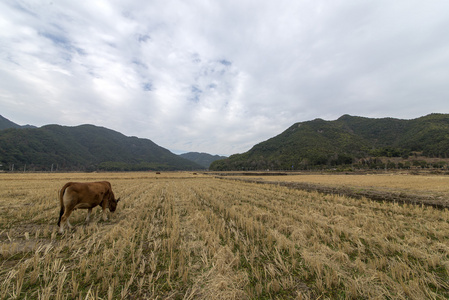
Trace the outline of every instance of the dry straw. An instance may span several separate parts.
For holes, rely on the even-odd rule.
[[[158,298],[201,299],[253,299],[266,298],[289,299],[344,299],[348,298],[441,299],[449,297],[449,212],[420,206],[373,202],[366,199],[354,199],[342,196],[303,192],[274,185],[264,185],[216,179],[208,176],[179,173],[165,174],[137,173],[101,174],[0,174],[0,241],[1,245],[0,299],[154,299]],[[79,210],[74,213],[72,222],[76,229],[58,236],[56,224],[58,213],[57,190],[68,180],[73,181],[110,180],[116,194],[124,200],[107,222],[101,220],[100,212],[96,210],[90,224],[84,224],[86,211]]]

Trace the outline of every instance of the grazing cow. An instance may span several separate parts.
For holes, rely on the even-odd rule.
[[[66,183],[59,192],[60,207],[61,207],[58,223],[60,234],[64,233],[64,226],[66,222],[69,228],[72,227],[68,219],[73,211],[77,209],[88,209],[88,212],[86,222],[89,222],[91,213],[93,208],[99,205],[102,207],[103,213],[103,220],[107,221],[107,214],[106,207],[112,212],[115,211],[120,198],[116,200],[110,183],[106,181],[102,181],[100,182],[89,182],[87,183],[71,182]]]

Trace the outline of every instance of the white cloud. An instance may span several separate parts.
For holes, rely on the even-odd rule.
[[[75,125],[89,123],[110,128],[126,134],[150,139],[163,147],[180,151],[196,151],[227,155],[248,150],[255,144],[280,133],[293,123],[317,118],[334,119],[345,113],[365,116],[411,118],[434,112],[448,112],[449,44],[449,4],[445,1],[331,1],[201,1],[99,1],[84,3],[73,1],[7,1],[0,2],[0,114],[18,123]]]

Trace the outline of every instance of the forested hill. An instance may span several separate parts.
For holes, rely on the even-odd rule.
[[[11,128],[37,128],[34,126],[30,125],[26,125],[22,126],[15,123],[7,119],[0,115],[0,130]]]
[[[133,137],[128,137],[118,132],[105,128],[92,125],[84,125],[73,127],[54,125],[48,125],[38,128],[12,128],[0,130],[0,162],[4,170],[11,170],[14,164],[15,170],[24,170],[47,171],[51,170],[82,171],[107,170],[116,171],[157,170],[180,170],[203,169],[200,165],[180,157],[157,145],[150,140]]]
[[[213,155],[206,153],[192,152],[188,152],[190,153],[184,153],[179,155],[184,158],[192,161],[206,168],[209,168],[210,164],[214,161],[227,158],[226,156]]]
[[[401,157],[406,158],[417,152],[426,157],[449,157],[449,114],[431,114],[426,116],[410,120],[405,120],[390,118],[375,119],[345,115],[334,121],[325,121],[319,118],[311,121],[296,123],[279,135],[256,145],[246,153],[233,155],[227,159],[216,161],[210,165],[210,170],[241,170],[282,169],[286,170],[328,167],[358,163],[368,160],[373,161],[377,157]]]

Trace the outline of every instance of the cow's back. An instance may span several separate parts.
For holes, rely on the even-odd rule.
[[[88,215],[86,221],[87,223],[89,221],[89,217],[93,208],[101,204],[103,211],[103,220],[107,221],[106,208],[113,212],[115,211],[117,204],[120,199],[116,200],[111,188],[111,184],[107,181],[102,181],[100,182],[69,182],[65,184],[59,193],[60,202],[61,206],[58,224],[60,228],[59,232],[62,234],[64,231],[64,225],[67,223],[70,228],[71,226],[68,220],[73,210],[80,209],[88,209]]]
[[[63,191],[63,198],[64,206],[68,207],[77,208],[89,208],[94,207],[98,205],[102,202],[105,195],[109,193],[110,187],[110,183],[106,181],[100,182],[91,182],[87,183],[77,182],[73,182],[67,183]]]

